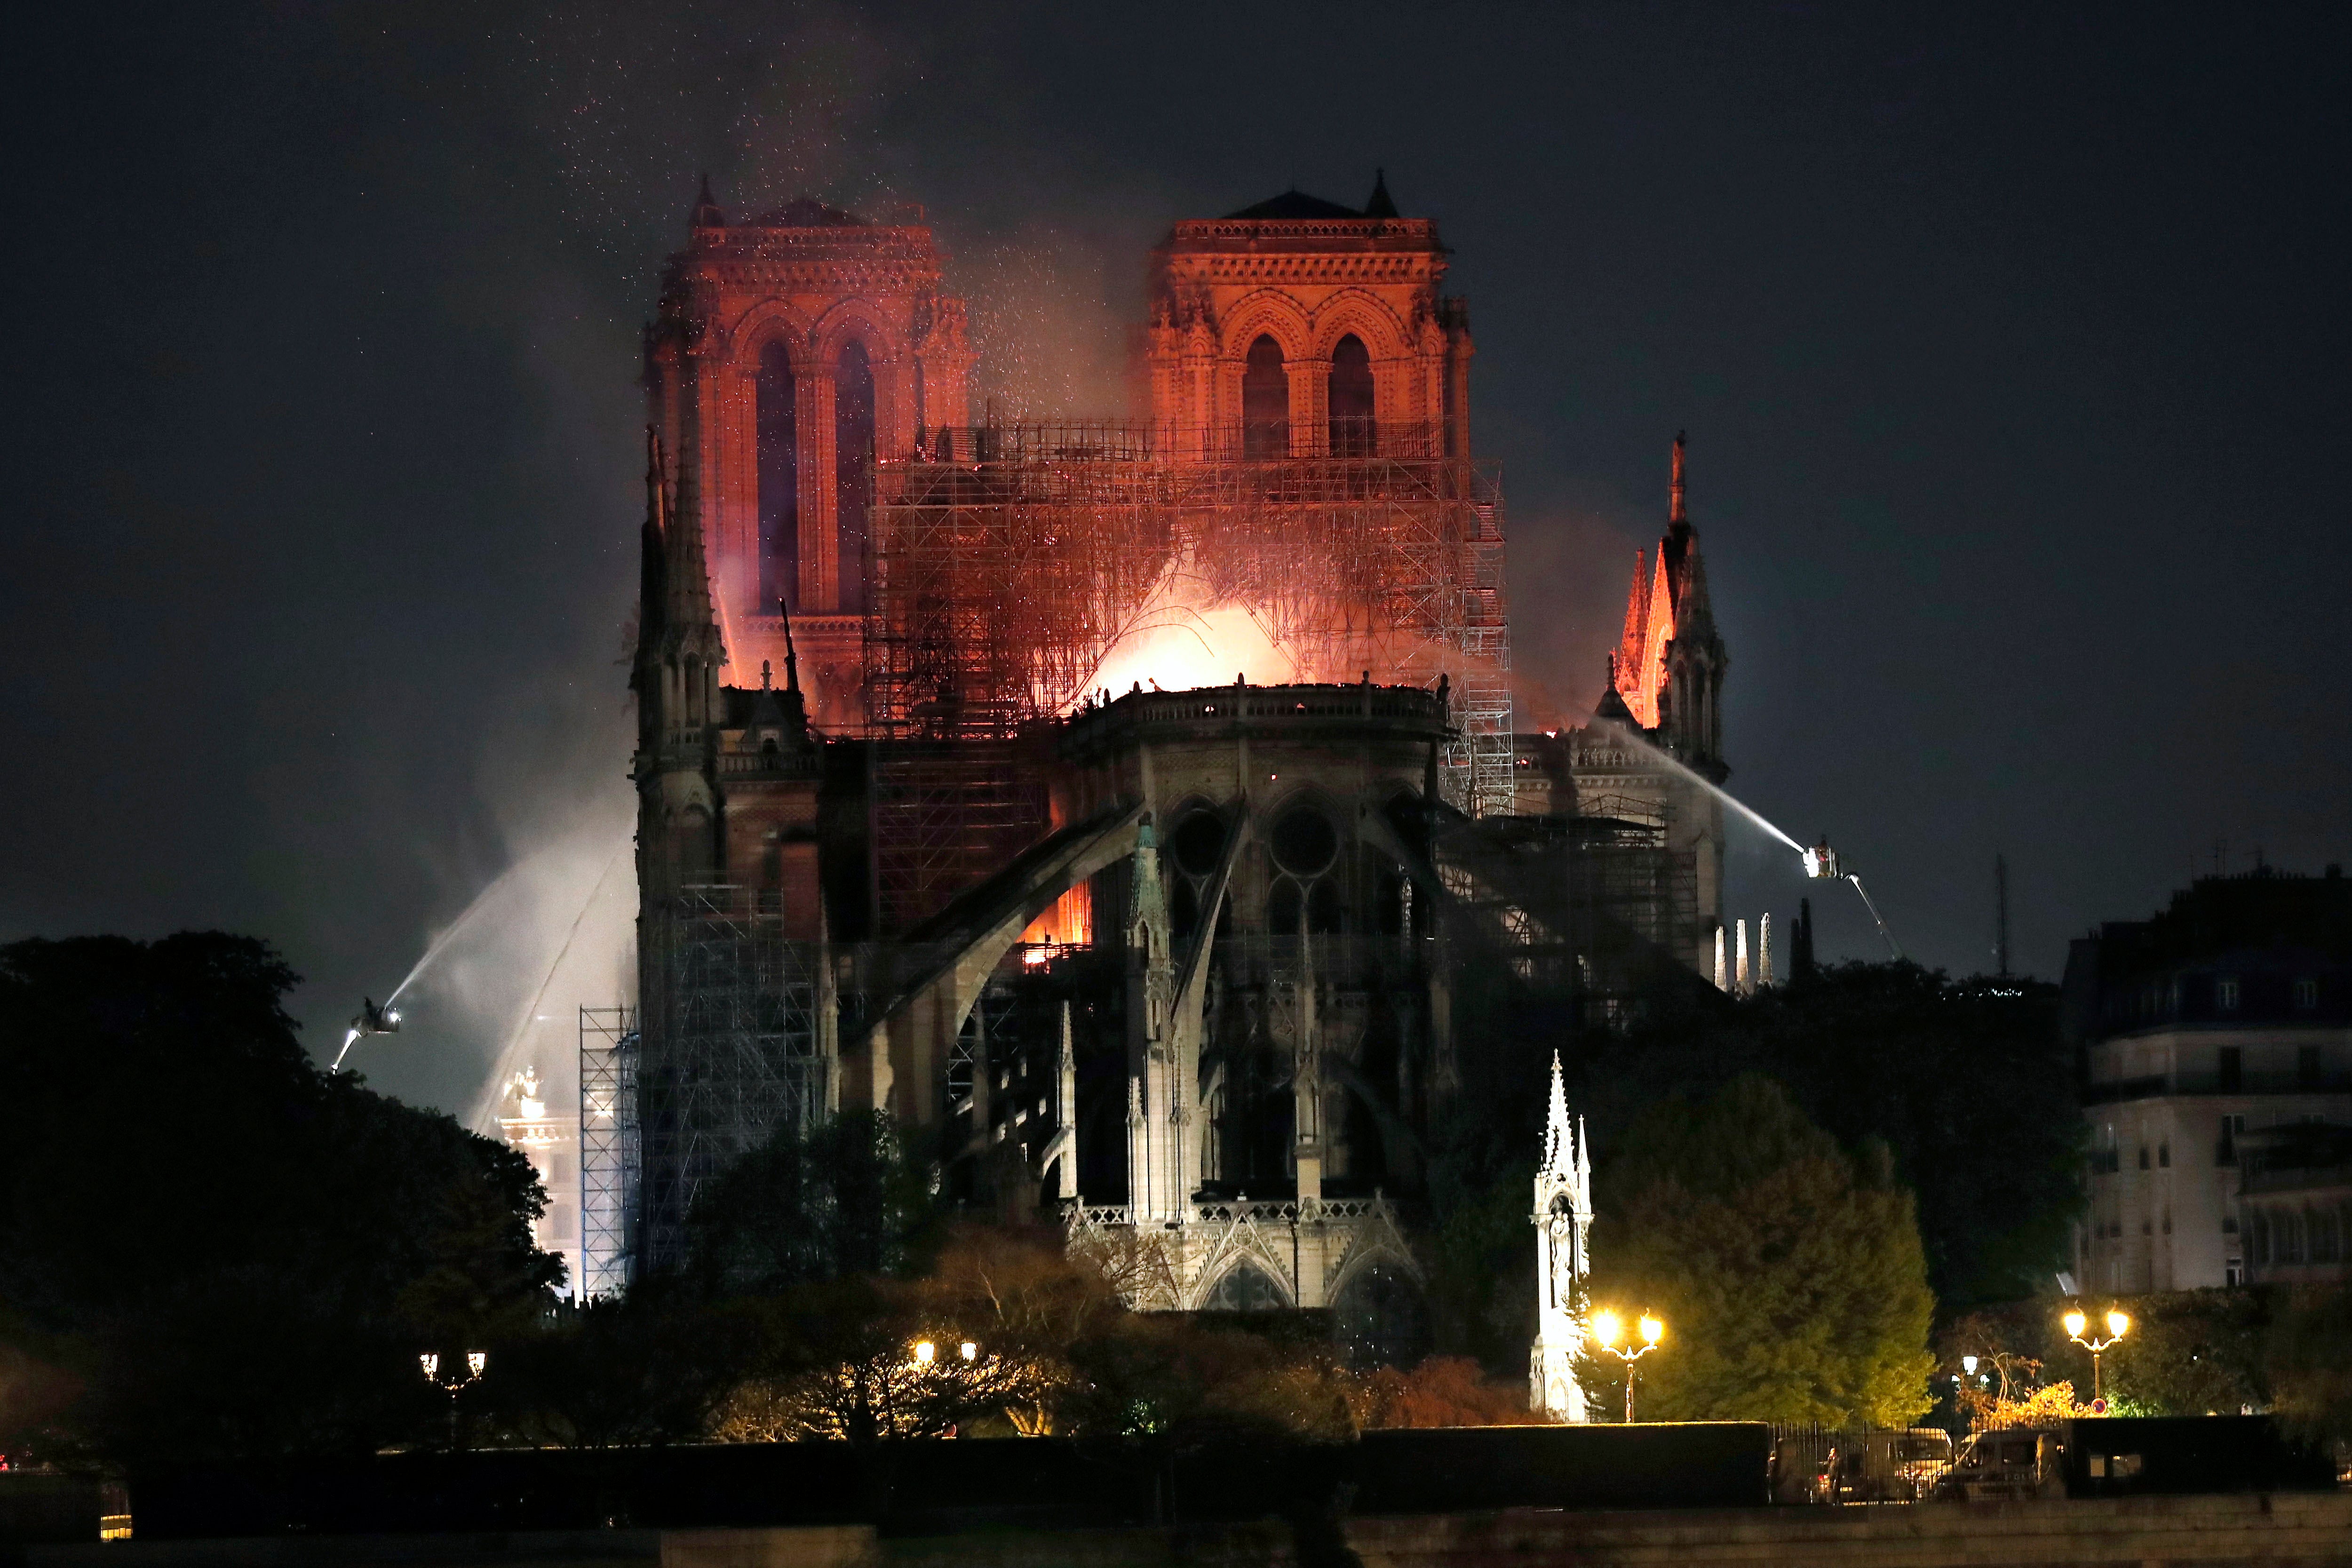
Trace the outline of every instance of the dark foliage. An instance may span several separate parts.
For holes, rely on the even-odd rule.
[[[543,1312],[562,1264],[533,1247],[528,1226],[544,1200],[527,1159],[438,1115],[409,1108],[320,1069],[302,1049],[280,1000],[296,979],[265,942],[220,933],[183,933],[147,944],[112,937],[17,942],[0,952],[0,1321],[13,1325],[16,1355],[68,1371],[80,1383],[77,1397],[0,1408],[0,1428],[45,1427],[47,1447],[127,1459],[363,1449],[436,1424],[443,1398],[424,1385],[415,1356],[428,1348],[451,1357],[526,1329]]]
[[[1649,1419],[1825,1421],[1904,1426],[1926,1409],[1931,1361],[1926,1345],[1933,1310],[1909,1194],[1894,1183],[1884,1144],[1868,1143],[1853,1157],[1803,1116],[1776,1082],[1751,1073],[1699,1100],[1667,1100],[1649,1108],[1599,1178],[1591,1300],[1625,1316],[1654,1310],[1667,1323],[1668,1340],[1640,1364],[1641,1410]],[[1622,1405],[1622,1363],[1597,1355],[1585,1383],[1601,1409]]]
[[[1480,1049],[1465,1053],[1465,1092],[1429,1143],[1425,1257],[1440,1350],[1472,1355],[1498,1373],[1522,1367],[1533,1325],[1533,1255],[1525,1216],[1550,1052],[1559,1049],[1602,1162],[1622,1147],[1626,1131],[1649,1108],[1680,1095],[1705,1096],[1750,1072],[1783,1084],[1806,1116],[1850,1150],[1877,1139],[1891,1155],[1895,1182],[1914,1193],[1930,1285],[1947,1314],[2043,1289],[2064,1262],[2070,1225],[2080,1206],[2080,1121],[2071,1056],[2059,1037],[2055,988],[2030,981],[1954,980],[1906,963],[1832,966],[1746,1001],[1727,996],[1677,968],[1660,968],[1646,984],[1632,1030],[1579,1029],[1565,1013],[1513,993],[1503,978],[1460,999],[1457,1014],[1481,1021]]]
[[[2026,981],[1955,981],[1909,963],[1846,963],[1739,1002],[1706,988],[1663,994],[1647,1026],[1622,1038],[1587,1039],[1574,1065],[1603,1155],[1643,1107],[1677,1091],[1700,1092],[1758,1071],[1785,1085],[1808,1117],[1850,1148],[1881,1139],[1892,1153],[1895,1180],[1915,1192],[1930,1284],[1947,1313],[2045,1289],[2065,1260],[2070,1224],[2080,1207],[2080,1127],[2072,1057],[2059,1037],[2055,987]]]
[[[805,1132],[788,1127],[703,1186],[688,1217],[688,1274],[706,1296],[760,1294],[857,1275],[902,1275],[918,1266],[938,1237],[941,1214],[934,1166],[908,1148],[889,1116],[852,1109]]]

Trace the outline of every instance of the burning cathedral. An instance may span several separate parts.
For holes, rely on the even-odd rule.
[[[1638,559],[1622,639],[1591,724],[1533,734],[1514,728],[1501,494],[1472,447],[1470,319],[1433,221],[1402,216],[1381,182],[1360,210],[1292,192],[1216,219],[1178,221],[1151,255],[1132,410],[1118,418],[972,423],[973,352],[929,230],[806,201],[735,218],[702,190],[645,340],[650,419],[635,656],[639,988],[636,1008],[589,1014],[581,1049],[584,1289],[593,1294],[677,1260],[698,1184],[780,1130],[857,1107],[886,1111],[936,1152],[956,1199],[1146,1253],[1136,1305],[1160,1310],[1320,1308],[1359,1349],[1399,1350],[1423,1331],[1412,1235],[1431,1128],[1459,1097],[1528,1094],[1524,1016],[1619,1021],[1651,968],[1706,970],[1719,943],[1723,818],[1699,778],[1718,780],[1725,668],[1675,441],[1664,535]],[[1545,1231],[1561,1279],[1581,1266],[1576,1198]]]

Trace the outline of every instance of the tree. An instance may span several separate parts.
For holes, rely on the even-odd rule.
[[[1528,1410],[1526,1382],[1488,1378],[1476,1362],[1464,1357],[1433,1356],[1409,1371],[1382,1367],[1363,1377],[1356,1411],[1359,1425],[1366,1428],[1423,1427],[1548,1424],[1549,1417]]]
[[[2352,1443],[2352,1287],[2304,1287],[2286,1292],[2279,1306],[2277,1324],[2266,1348],[2265,1373],[2276,1394],[2276,1409],[2284,1423],[2304,1437]]]
[[[903,1275],[918,1265],[935,1237],[940,1212],[933,1165],[909,1151],[887,1113],[850,1109],[812,1128],[785,1127],[704,1185],[688,1219],[688,1271],[700,1289],[712,1295],[772,1294],[798,1285],[833,1280],[858,1274]]]
[[[2270,1405],[2272,1383],[2265,1366],[2278,1342],[2279,1292],[2264,1289],[2207,1289],[2123,1297],[2085,1297],[2080,1303],[2095,1321],[2112,1306],[2130,1316],[2129,1332],[2105,1351],[2101,1363],[2103,1392],[2116,1414],[2162,1415],[2227,1414]],[[2071,1341],[2062,1324],[2065,1300],[2045,1297],[1969,1314],[1939,1337],[1939,1354],[1946,1372],[1957,1371],[1961,1356],[1977,1356],[1981,1398],[1961,1398],[1964,1412],[1988,1400],[2021,1400],[2045,1381],[2065,1376],[2087,1396],[2092,1382],[2091,1352]]]
[[[1953,980],[1908,963],[1850,963],[1820,970],[1748,999],[1728,996],[1675,964],[1661,964],[1643,981],[1632,1028],[1582,1026],[1574,1011],[1516,991],[1507,970],[1456,1000],[1456,1030],[1474,1018],[1488,1046],[1465,1063],[1465,1089],[1429,1135],[1423,1258],[1439,1351],[1473,1355],[1496,1374],[1518,1370],[1534,1331],[1534,1285],[1525,1205],[1541,1125],[1545,1064],[1558,1047],[1570,1072],[1570,1096],[1605,1160],[1650,1107],[1759,1072],[1781,1083],[1809,1118],[1849,1148],[1875,1139],[1891,1154],[1895,1182],[1913,1190],[1930,1287],[1946,1309],[1958,1313],[2045,1290],[2067,1262],[2072,1224],[2081,1210],[2081,1122],[2071,1053],[2059,1037],[2055,987],[2030,981]]]
[[[455,1123],[370,1092],[355,1076],[325,1074],[302,1049],[281,1000],[296,978],[265,942],[220,933],[183,933],[146,943],[111,937],[23,942],[0,949],[0,1324],[12,1327],[17,1351],[79,1377],[79,1396],[44,1425],[46,1447],[127,1458],[368,1449],[431,1425],[439,1403],[416,1373],[418,1351],[462,1352],[538,1320],[562,1265],[533,1247],[529,1226],[545,1201],[527,1159]]]
[[[1604,1148],[1650,1104],[1759,1071],[1780,1082],[1809,1118],[1850,1147],[1875,1138],[1890,1150],[1896,1179],[1914,1191],[1931,1289],[1950,1312],[2012,1300],[2046,1289],[2068,1261],[2072,1224],[2081,1212],[2082,1126],[2071,1052],[2059,1035],[2056,987],[2032,981],[1955,980],[1905,962],[1830,966],[1748,999],[1730,998],[1706,985],[1659,984],[1646,999],[1645,1022],[1629,1036],[1589,1035],[1570,1051],[1577,1096]]]
[[[1767,1419],[1906,1425],[1928,1407],[1927,1339],[1933,1310],[1910,1194],[1896,1185],[1883,1146],[1849,1157],[1769,1079],[1742,1076],[1704,1101],[1669,1100],[1653,1108],[1632,1129],[1599,1180],[1591,1301],[1664,1318],[1667,1340],[1641,1363],[1639,1413],[1656,1419]],[[1622,1399],[1622,1374],[1612,1358],[1595,1358],[1586,1378],[1589,1394],[1604,1409]]]

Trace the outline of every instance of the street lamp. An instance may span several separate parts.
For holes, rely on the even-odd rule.
[[[935,1344],[929,1341],[917,1342],[913,1348],[913,1360],[919,1367],[929,1368],[935,1361],[937,1352]]]
[[[2125,1337],[2130,1326],[2130,1318],[2119,1310],[2111,1310],[2105,1314],[2105,1322],[2107,1331],[2105,1337],[2084,1339],[2084,1333],[2088,1322],[2086,1315],[2077,1309],[2065,1313],[2063,1322],[2072,1340],[2091,1352],[2094,1363],[2094,1403],[2103,1400],[2101,1364],[2101,1352]]]
[[[421,1371],[428,1383],[446,1393],[450,1398],[450,1432],[452,1448],[457,1446],[457,1399],[463,1390],[480,1379],[486,1368],[487,1353],[475,1350],[465,1354],[465,1373],[445,1381],[439,1375],[440,1359],[436,1352],[420,1352],[418,1359]]]
[[[1591,1322],[1592,1336],[1600,1347],[1626,1363],[1625,1422],[1630,1424],[1633,1417],[1635,1375],[1633,1363],[1656,1347],[1663,1336],[1664,1325],[1660,1320],[1645,1313],[1638,1320],[1638,1332],[1642,1342],[1638,1347],[1619,1344],[1625,1337],[1622,1321],[1615,1312],[1604,1310],[1594,1316]]]

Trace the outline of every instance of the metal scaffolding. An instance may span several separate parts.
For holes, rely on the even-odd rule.
[[[1444,455],[1433,426],[1381,426],[1359,455],[1259,457],[1241,430],[1194,433],[1116,421],[929,431],[914,456],[877,463],[872,601],[866,625],[866,714],[877,741],[876,835],[885,929],[904,929],[992,866],[977,842],[1043,831],[1042,805],[1019,796],[1014,742],[1084,699],[1114,646],[1166,617],[1240,606],[1297,666],[1296,679],[1450,685],[1456,736],[1444,755],[1445,795],[1474,816],[1509,812],[1515,796],[1499,487],[1467,458]],[[951,761],[955,744],[983,741],[1005,749]]]
[[[1620,1022],[1642,990],[1646,968],[1662,955],[1678,955],[1693,947],[1700,923],[1696,850],[1676,844],[1674,792],[1614,795],[1587,802],[1582,816],[1505,817],[1460,823],[1436,835],[1433,859],[1454,911],[1454,929],[1505,957],[1510,977],[1530,990],[1574,996],[1586,1024],[1606,1026]]]
[[[583,1237],[583,1276],[576,1293],[581,1300],[618,1292],[628,1285],[635,1246],[632,1229],[642,1170],[635,1095],[639,1038],[633,1009],[622,1006],[597,1008],[579,1008],[579,1064]]]
[[[638,1268],[668,1267],[683,1253],[686,1220],[701,1184],[785,1128],[802,1129],[825,1112],[830,1089],[818,1026],[819,954],[816,943],[785,939],[781,910],[740,887],[717,884],[688,888],[664,906],[648,908],[645,939],[661,960],[644,978],[645,1042],[636,1062],[635,1094],[643,1171]]]

